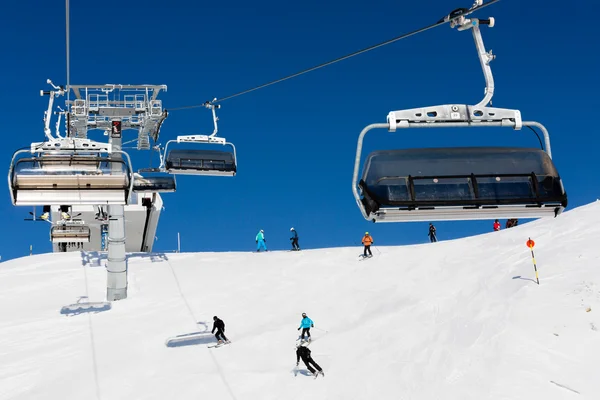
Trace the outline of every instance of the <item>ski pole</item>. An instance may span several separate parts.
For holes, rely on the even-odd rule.
[[[315,327],[312,328],[315,329],[326,332],[327,333],[329,332],[326,330]]]
[[[534,254],[533,248],[535,244],[535,242],[529,238],[529,239],[526,243],[528,248],[529,247],[530,248],[535,272],[537,284],[539,285],[539,281],[537,268],[535,259]]]

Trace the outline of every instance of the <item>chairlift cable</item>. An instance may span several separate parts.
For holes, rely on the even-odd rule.
[[[70,28],[69,13],[69,0],[65,0],[66,2],[66,81],[67,101],[71,100],[70,99],[70,47],[69,32]]]
[[[495,3],[500,0],[492,0],[470,9],[460,9],[460,12],[453,12],[446,17],[433,24],[424,27],[401,35],[389,40],[368,47],[349,54],[301,71],[270,82],[233,94],[223,98],[199,104],[168,109],[171,111],[203,107],[209,104],[213,104],[227,100],[260,89],[270,86],[313,71],[333,64],[389,44],[426,31],[450,22],[461,17],[472,13]]]

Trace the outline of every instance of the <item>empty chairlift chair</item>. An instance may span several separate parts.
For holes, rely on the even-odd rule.
[[[90,238],[91,234],[89,226],[84,225],[80,224],[61,224],[52,226],[51,231],[51,243],[86,243],[90,242]]]
[[[388,112],[387,123],[377,123],[366,126],[359,135],[352,184],[353,194],[364,218],[376,222],[495,219],[500,218],[537,218],[559,215],[567,205],[567,195],[558,172],[553,163],[548,132],[542,124],[534,121],[522,121],[520,110],[488,107],[494,92],[493,78],[490,65],[495,56],[485,50],[479,27],[485,25],[494,26],[494,20],[465,19],[468,12],[461,11],[460,15],[449,24],[453,28],[472,31],[486,83],[485,97],[476,105],[448,104]],[[467,128],[508,127],[518,131],[525,127],[540,129],[544,137],[545,149],[488,147],[430,148],[376,151],[366,157],[360,182],[359,173],[362,146],[365,135],[372,129],[383,128],[391,132],[401,131],[411,128]]]
[[[28,157],[18,158],[27,150],[20,150],[14,154],[9,172],[9,184],[13,205],[59,205],[63,204],[78,205],[92,205],[109,204],[124,205],[128,203],[133,183],[129,159],[126,153],[120,152],[125,156],[102,155],[91,153],[76,153],[68,150],[48,151]]]
[[[136,173],[134,176],[133,192],[138,193],[168,193],[176,191],[176,181],[174,176],[149,176],[151,175],[142,176]]]
[[[414,221],[513,218],[534,218],[557,215],[567,206],[567,197],[559,175],[549,155],[541,149],[476,147],[472,148],[436,148],[377,151],[370,154],[365,161],[362,178],[358,185],[362,194],[360,201],[367,218],[376,221]]]
[[[232,148],[232,152],[225,150],[183,149],[172,150],[166,154],[168,143],[175,141],[169,141],[165,147],[165,171],[171,174],[199,175],[218,176],[235,176],[237,171],[237,164],[235,147],[232,143],[226,142],[224,138],[201,135],[193,136],[179,136],[176,143],[215,144],[228,145]]]

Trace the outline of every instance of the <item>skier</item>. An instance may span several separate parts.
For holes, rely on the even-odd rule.
[[[518,225],[518,219],[508,219],[506,223],[506,228],[510,228]]]
[[[257,252],[260,252],[260,248],[263,247],[265,251],[268,251],[266,245],[266,240],[264,236],[264,230],[261,229],[259,233],[257,234],[256,238],[257,248]]]
[[[363,237],[362,242],[364,245],[364,257],[367,257],[367,252],[369,253],[369,257],[372,257],[372,253],[370,249],[371,244],[374,242],[372,236],[370,236],[368,232],[365,232],[365,236]]]
[[[225,326],[223,321],[216,316],[214,316],[213,319],[214,320],[213,327],[211,333],[215,333],[214,332],[216,328],[217,332],[215,335],[216,339],[218,340],[218,344],[222,344],[224,340],[226,344],[227,343],[231,343],[230,342],[226,337],[224,333],[225,329]],[[223,340],[220,339],[222,338]]]
[[[429,231],[428,235],[430,239],[430,242],[437,242],[436,231],[436,230],[435,226],[431,223],[429,223]]]
[[[324,373],[321,367],[312,359],[311,354],[311,350],[307,347],[300,343],[296,348],[296,352],[297,358],[296,367],[300,366],[299,365],[300,357],[310,372],[316,377],[320,374],[324,377]]]
[[[309,343],[311,339],[310,330],[311,327],[315,327],[313,321],[309,318],[308,318],[306,313],[302,313],[302,318],[299,329],[298,330],[302,329],[301,340],[304,341],[304,336],[306,332],[308,338]]]
[[[499,231],[501,228],[500,224],[498,219],[496,219],[493,226],[494,231]]]
[[[296,230],[292,227],[289,231],[293,232],[293,237],[289,239],[292,241],[292,250],[295,251],[300,250],[298,242],[298,235]]]

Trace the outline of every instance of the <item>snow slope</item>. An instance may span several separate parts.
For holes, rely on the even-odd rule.
[[[600,356],[600,201],[568,212],[555,219],[540,220],[507,230],[459,240],[420,245],[373,248],[374,257],[358,263],[359,248],[305,250],[301,252],[233,253],[132,254],[129,259],[129,298],[94,312],[71,313],[62,307],[81,301],[104,301],[106,284],[105,255],[70,253],[33,256],[0,263],[0,399],[253,399],[397,399],[600,399],[600,374],[597,367]],[[312,351],[314,359],[325,369],[325,377],[314,379],[301,371],[295,374],[295,342],[302,311],[314,320]],[[224,319],[231,345],[209,350],[213,314]],[[541,285],[536,285],[530,250],[524,245],[529,236],[536,241],[535,253]]]

